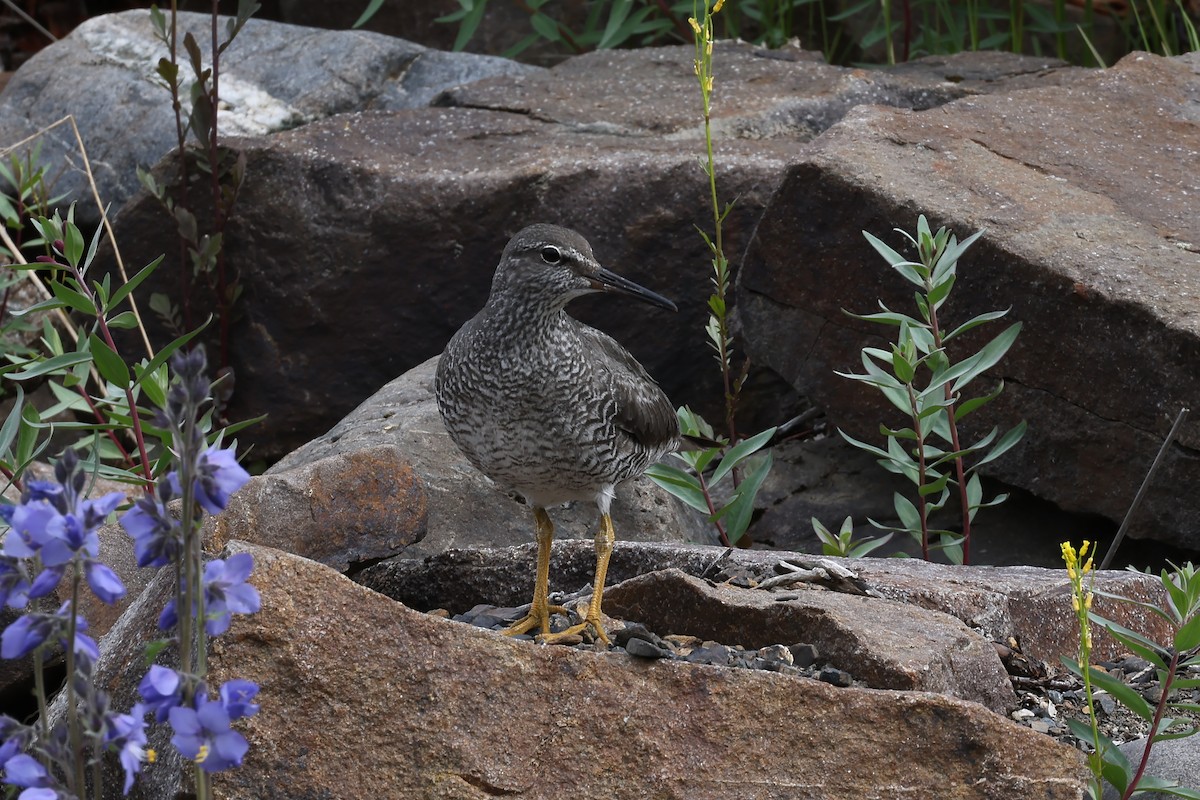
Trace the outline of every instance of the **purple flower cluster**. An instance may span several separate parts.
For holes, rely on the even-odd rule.
[[[208,773],[240,765],[249,745],[230,724],[257,712],[255,683],[230,679],[211,699],[203,677],[186,664],[177,670],[153,664],[138,687],[141,700],[127,714],[113,711],[104,692],[95,687],[92,677],[100,653],[95,641],[84,633],[87,623],[67,601],[55,612],[28,610],[0,634],[0,657],[18,659],[41,649],[70,648],[75,668],[72,683],[79,711],[75,724],[95,756],[104,751],[116,753],[125,775],[124,791],[127,795],[147,758],[146,716],[171,724],[173,746]],[[82,576],[97,598],[111,605],[127,591],[115,573],[99,560],[98,529],[125,499],[118,491],[92,500],[82,497],[87,477],[76,454],[69,449],[55,466],[55,481],[29,481],[18,504],[0,506],[0,517],[11,526],[0,545],[0,604],[19,609],[52,592],[66,576]],[[177,564],[199,549],[188,544],[200,531],[200,512],[219,513],[250,476],[237,462],[233,448],[207,447],[193,420],[198,419],[209,393],[202,350],[172,359],[178,380],[172,388],[161,422],[173,434],[177,468],[158,481],[152,496],[140,498],[119,519],[133,541],[139,567]],[[87,754],[70,751],[63,721],[43,741],[34,735],[38,729],[0,713],[0,781],[20,789],[17,800],[53,800],[76,795],[59,779]],[[181,580],[181,594],[194,612],[204,608],[204,634],[217,635],[229,630],[232,614],[252,614],[260,608],[260,594],[248,582],[254,559],[241,553],[206,563],[200,579],[203,602]],[[197,506],[188,529],[167,510],[169,502],[189,495]],[[160,626],[168,630],[178,627],[176,600],[171,600],[160,617]]]

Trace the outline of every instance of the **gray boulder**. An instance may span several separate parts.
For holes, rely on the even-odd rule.
[[[900,428],[899,415],[874,391],[833,373],[860,369],[859,351],[864,345],[883,346],[883,329],[847,317],[842,309],[869,314],[879,299],[895,310],[912,310],[912,288],[883,264],[858,231],[866,229],[901,247],[892,227],[914,228],[919,212],[964,236],[986,226],[988,233],[960,264],[955,291],[941,316],[950,327],[980,312],[1012,307],[1007,319],[1024,323],[1022,335],[990,377],[1006,381],[1005,394],[978,416],[1004,428],[1027,418],[1031,429],[1018,449],[987,467],[991,475],[1072,510],[1121,519],[1178,410],[1200,395],[1200,326],[1195,309],[1200,290],[1200,234],[1196,201],[1200,129],[1196,125],[1200,58],[1196,54],[1170,59],[1135,53],[1113,68],[1061,86],[969,98],[924,113],[862,106],[823,134],[790,170],[757,228],[740,277],[740,311],[750,352],[827,410],[831,421],[856,437],[877,441],[880,421]],[[1193,549],[1200,548],[1200,500],[1179,488],[1200,481],[1200,420],[1191,420],[1170,452],[1130,532]],[[976,349],[984,340],[978,336],[962,345]]]
[[[329,31],[250,19],[220,61],[220,129],[224,135],[263,135],[294,128],[335,114],[360,109],[395,109],[426,105],[442,89],[488,76],[524,74],[539,69],[496,57],[443,53],[400,39],[364,31]],[[32,135],[70,114],[76,118],[102,201],[115,214],[139,188],[135,168],[150,168],[179,144],[169,95],[155,72],[159,59],[167,56],[166,45],[157,38],[147,10],[132,10],[90,19],[25,63],[0,95],[0,145],[7,146]],[[93,225],[99,212],[88,188],[79,150],[69,125],[43,134],[41,156],[55,182],[53,192],[80,203],[76,220]],[[211,16],[183,11],[179,16],[180,39],[186,31],[195,35],[208,64],[211,50]],[[185,63],[180,73],[191,76]]]

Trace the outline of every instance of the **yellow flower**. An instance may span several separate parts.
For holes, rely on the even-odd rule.
[[[689,17],[688,21],[696,35],[700,35],[702,31],[700,26],[697,21],[694,17]]]
[[[209,746],[206,744],[201,744],[193,761],[197,764],[202,764],[207,758],[209,754]]]
[[[1073,610],[1077,613],[1079,613],[1081,609],[1079,600],[1078,595],[1072,594],[1071,601]]]
[[[1090,611],[1092,609],[1093,599],[1093,592],[1087,592],[1084,605],[1086,610]]]
[[[1079,558],[1082,559],[1086,554],[1088,550],[1090,543],[1088,540],[1084,540],[1078,554]]]
[[[706,55],[710,57],[712,56],[713,48],[713,41],[709,40],[706,46]]]
[[[155,750],[151,748],[146,748],[145,752],[147,764],[148,763],[152,764],[155,763],[157,759],[157,755]]]
[[[1084,574],[1091,572],[1093,568],[1093,559],[1089,558],[1083,566],[1082,570]]]
[[[717,1],[712,10],[712,13],[718,13],[724,5],[725,0],[717,0]]]
[[[712,92],[713,88],[713,79],[710,75],[707,79],[705,90],[710,93]]]

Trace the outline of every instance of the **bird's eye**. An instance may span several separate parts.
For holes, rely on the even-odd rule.
[[[540,254],[543,261],[550,265],[556,265],[562,262],[562,252],[557,247],[551,246],[546,246],[541,249]]]

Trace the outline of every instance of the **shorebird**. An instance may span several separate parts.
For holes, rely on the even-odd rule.
[[[664,309],[677,310],[672,301],[600,266],[582,235],[558,226],[537,223],[522,230],[509,241],[496,268],[487,304],[452,337],[439,362],[435,383],[438,407],[450,437],[474,466],[498,484],[521,494],[533,511],[538,552],[534,594],[529,613],[503,632],[513,636],[536,630],[539,641],[557,642],[592,629],[599,640],[609,643],[601,621],[602,594],[615,535],[609,511],[617,484],[642,474],[648,466],[681,445],[677,415],[665,394],[638,361],[611,337],[570,317],[564,309],[573,298],[596,292],[618,292]],[[571,501],[594,501],[601,516],[595,543],[597,559],[592,596],[582,622],[551,634],[550,615],[567,611],[548,602],[549,559],[554,528],[546,509]]]

